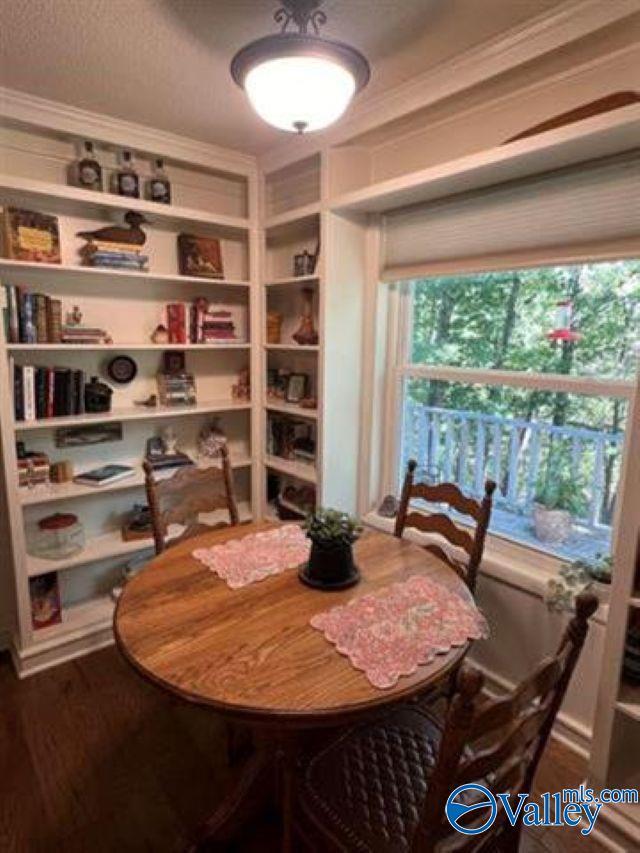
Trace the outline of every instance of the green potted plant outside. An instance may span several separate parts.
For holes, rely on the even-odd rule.
[[[571,533],[573,518],[580,515],[585,510],[585,500],[583,492],[579,484],[570,475],[559,472],[553,472],[550,463],[545,481],[541,483],[534,498],[533,519],[536,536],[541,542],[562,543],[568,539]]]
[[[300,577],[303,582],[311,586],[322,589],[342,589],[357,583],[359,579],[359,572],[354,563],[352,546],[362,533],[362,527],[358,520],[338,510],[320,508],[307,517],[303,526],[312,544],[308,563],[300,571]]]

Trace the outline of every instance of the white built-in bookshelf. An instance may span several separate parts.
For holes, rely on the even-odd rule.
[[[8,342],[4,322],[0,339],[0,391],[3,463],[17,609],[13,651],[19,671],[26,673],[112,641],[113,588],[119,584],[128,562],[153,554],[152,539],[124,540],[120,528],[135,504],[146,503],[142,467],[146,440],[170,426],[176,434],[179,448],[195,458],[199,432],[216,419],[228,438],[241,521],[260,516],[260,453],[255,414],[260,415],[263,393],[257,366],[259,355],[259,301],[256,296],[258,245],[257,172],[253,159],[193,145],[194,163],[185,158],[185,145],[163,137],[161,150],[136,149],[136,127],[120,143],[136,152],[136,165],[143,178],[154,156],[163,156],[172,185],[173,203],[167,205],[69,186],[68,167],[76,157],[78,137],[36,122],[8,122],[0,138],[0,204],[57,216],[62,263],[35,263],[0,257],[0,283],[61,300],[63,316],[78,305],[85,325],[106,329],[113,343],[80,344]],[[26,421],[13,418],[13,364],[71,368],[108,383],[114,391],[109,412],[99,414],[80,414]],[[85,241],[76,233],[123,221],[123,214],[131,209],[144,214],[149,272],[83,266],[79,250]],[[237,340],[212,344],[154,343],[151,336],[158,323],[166,323],[165,306],[172,302],[190,303],[198,296],[235,312]],[[27,450],[47,454],[51,462],[70,461],[75,474],[110,462],[134,467],[135,475],[98,489],[70,481],[25,487],[18,486],[16,441],[23,442]],[[76,514],[84,527],[85,547],[73,556],[56,560],[31,555],[29,544],[40,519],[57,512]],[[188,371],[195,375],[197,403],[190,406],[144,406],[139,403],[158,391],[156,377],[166,350],[183,351]],[[219,238],[225,277],[214,279],[179,274],[177,240],[179,232]],[[37,629],[32,625],[29,579],[56,571],[63,612],[61,623]],[[118,423],[121,427],[121,440],[75,446],[57,446],[58,429],[85,425]],[[129,384],[117,385],[106,375],[106,364],[115,355],[128,355],[136,362],[137,374]],[[101,143],[100,126],[93,126],[90,137],[105,172],[105,186],[116,163],[116,146]],[[231,388],[246,367],[251,368],[252,401],[234,398]]]

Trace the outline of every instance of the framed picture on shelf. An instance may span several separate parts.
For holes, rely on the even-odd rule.
[[[122,422],[113,422],[115,423],[90,424],[74,427],[59,428],[55,431],[54,442],[56,447],[77,447],[122,440],[123,436]]]
[[[218,238],[200,236],[185,234],[178,234],[178,251],[179,271],[181,275],[220,279],[224,277],[220,243]]]
[[[4,246],[4,255],[8,258],[27,262],[50,263],[61,263],[59,228],[57,217],[36,212],[12,207],[6,207],[3,214]]]
[[[61,603],[57,572],[53,571],[29,579],[29,591],[31,607],[32,625],[35,630],[62,623]]]
[[[299,404],[306,396],[308,382],[308,378],[307,374],[301,373],[291,373],[288,378],[285,395],[285,400],[290,403]]]

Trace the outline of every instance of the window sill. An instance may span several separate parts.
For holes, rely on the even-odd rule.
[[[556,576],[563,561],[553,557],[516,544],[490,534],[486,538],[483,560],[480,569],[480,573],[541,599],[545,597],[548,579]],[[381,516],[373,510],[364,517],[364,524],[387,533],[393,533],[395,521]],[[415,530],[407,530],[405,534],[407,539],[423,545],[429,542],[436,542],[443,546],[443,539]],[[608,605],[600,605],[594,620],[605,625],[608,614]]]

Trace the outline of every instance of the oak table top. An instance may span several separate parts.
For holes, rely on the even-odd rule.
[[[308,622],[313,615],[420,572],[470,598],[466,585],[448,566],[415,544],[378,532],[368,531],[354,546],[354,556],[363,580],[353,588],[335,592],[318,591],[301,584],[294,569],[234,590],[190,554],[193,550],[274,527],[274,522],[259,522],[209,533],[166,550],[126,585],[118,604],[114,622],[118,647],[133,666],[146,678],[187,700],[213,707],[228,716],[258,723],[317,726],[393,703],[424,691],[450,671],[466,653],[468,645],[439,656],[387,690],[377,689]]]

